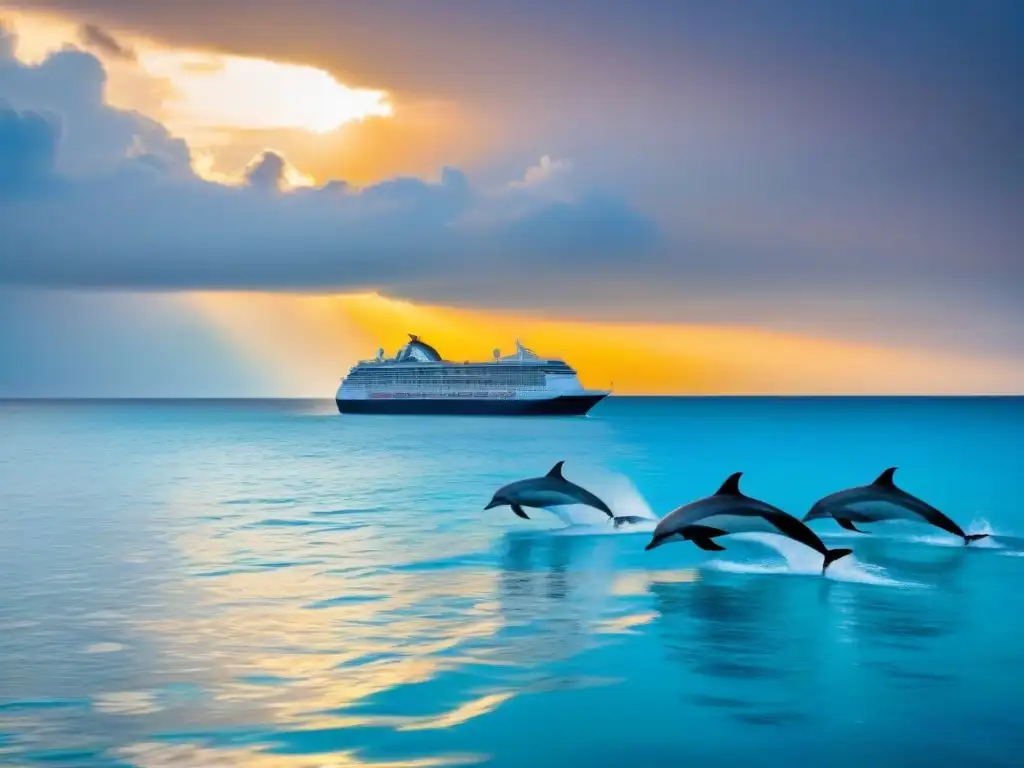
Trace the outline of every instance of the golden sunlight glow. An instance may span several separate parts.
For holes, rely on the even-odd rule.
[[[208,151],[192,152],[191,159],[192,170],[200,177],[208,181],[231,186],[239,186],[246,183],[246,173],[253,163],[248,166],[240,172],[232,175],[216,170],[216,159],[212,153]],[[313,187],[317,185],[317,179],[296,168],[285,160],[281,187],[286,190],[292,190],[304,187]],[[257,158],[252,161],[256,162]]]
[[[151,76],[167,78],[174,86],[175,93],[171,106],[176,121],[195,127],[217,128],[278,129],[303,129],[319,133],[331,131],[346,123],[371,117],[386,117],[392,115],[392,105],[384,91],[350,88],[337,82],[330,74],[309,66],[233,56],[213,56],[192,52],[160,50],[140,52],[140,64]]]
[[[502,692],[486,695],[474,700],[469,701],[448,712],[436,717],[428,717],[399,727],[399,730],[438,730],[452,727],[493,711],[515,695],[511,692]]]
[[[23,63],[37,64],[47,56],[77,39],[77,25],[69,21],[51,14],[8,10],[0,5],[0,23],[15,36],[14,54]]]
[[[207,293],[191,295],[192,302],[234,342],[271,370],[288,372],[288,384],[283,390],[293,396],[332,397],[339,379],[357,359],[371,357],[378,345],[392,353],[414,332],[433,342],[449,360],[488,359],[494,345],[510,352],[517,336],[539,353],[565,357],[578,370],[585,387],[612,387],[618,394],[785,394],[848,393],[938,394],[1012,389],[1022,373],[1019,366],[1002,360],[838,340],[738,326],[609,323],[542,319],[526,315],[424,306],[371,294],[342,296],[302,296]]]
[[[100,58],[107,72],[105,99],[112,107],[136,111],[160,122],[191,146],[195,171],[210,181],[239,184],[248,163],[269,145],[311,179],[287,179],[289,187],[341,178],[360,186],[401,174],[427,176],[446,164],[460,166],[475,161],[498,143],[504,127],[483,115],[463,109],[453,102],[422,97],[397,104],[386,91],[347,87],[315,67],[223,55],[215,52],[169,48],[124,29],[105,28],[122,46],[136,53],[130,60],[93,48],[89,51]],[[68,46],[83,47],[78,20],[53,13],[7,9],[0,0],[0,21],[16,35],[15,55],[25,63],[39,64],[47,55]]]
[[[149,40],[111,30],[118,40],[137,54],[137,61],[124,62],[93,49],[108,71],[108,99],[115,107],[139,109],[140,78],[148,79],[149,90],[159,90],[164,102],[156,109],[143,109],[144,113],[163,122],[175,132],[250,130],[302,130],[317,133],[328,133],[350,122],[393,116],[393,106],[386,91],[347,87],[323,70],[311,66],[193,50],[164,48]],[[0,5],[3,24],[15,33],[15,53],[22,62],[37,64],[50,54],[67,46],[82,47],[78,22],[50,13],[6,10]]]

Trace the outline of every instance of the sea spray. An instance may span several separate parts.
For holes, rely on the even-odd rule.
[[[926,529],[928,532],[919,532],[921,527],[911,524],[900,526],[906,532],[898,538],[904,541],[938,547],[961,547],[965,546],[963,539],[944,532],[938,532],[933,529]],[[999,541],[1001,537],[986,519],[978,517],[972,520],[971,524],[963,528],[968,535],[981,534],[986,534],[988,537],[972,541],[969,545],[971,549],[1004,549],[1004,544]]]
[[[853,542],[870,537],[874,541],[886,541],[917,544],[947,548],[959,548],[965,546],[962,538],[915,522],[899,520],[892,520],[869,527],[865,526],[864,533],[850,533],[842,530],[816,531],[822,540]],[[1002,549],[1008,546],[1012,547],[1014,541],[1022,541],[1011,535],[997,532],[985,518],[977,517],[963,530],[969,535],[986,534],[987,538],[975,540],[969,545],[971,549]]]
[[[800,543],[779,535],[760,533],[733,534],[721,542],[748,543],[769,548],[783,558],[783,563],[767,559],[742,561],[719,559],[712,560],[705,566],[715,570],[732,573],[796,575],[822,575],[822,555]],[[907,582],[902,582],[889,578],[881,568],[857,561],[855,554],[837,561],[829,567],[824,576],[832,580],[886,586],[918,586]]]
[[[649,532],[656,526],[658,519],[639,491],[629,478],[622,474],[607,470],[582,470],[577,471],[574,481],[591,491],[605,501],[616,516],[632,516],[645,518],[651,522],[624,525],[616,528],[608,517],[598,510],[581,505],[575,505],[551,508],[550,512],[558,517],[574,533],[626,533]]]

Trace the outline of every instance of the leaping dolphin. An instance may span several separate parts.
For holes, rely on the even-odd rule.
[[[887,520],[901,520],[926,523],[939,528],[963,539],[966,546],[979,539],[985,538],[989,534],[966,534],[956,523],[928,503],[897,487],[893,479],[896,467],[887,468],[872,484],[847,489],[829,495],[816,502],[804,517],[804,521],[832,517],[844,529],[860,533],[867,533],[855,527],[854,523],[872,523]]]
[[[508,505],[518,517],[530,519],[522,507],[545,508],[580,504],[598,509],[614,521],[615,516],[605,502],[589,491],[565,479],[562,474],[563,461],[559,461],[545,476],[517,481],[506,485],[498,489],[485,509]]]
[[[850,549],[828,549],[816,534],[805,524],[791,515],[765,502],[746,496],[740,491],[739,482],[742,473],[735,473],[728,478],[714,495],[681,506],[670,513],[658,523],[646,551],[676,540],[691,541],[699,548],[710,551],[720,551],[726,549],[714,541],[715,538],[738,533],[757,532],[779,534],[812,548],[823,556],[823,574],[831,563],[851,553]]]

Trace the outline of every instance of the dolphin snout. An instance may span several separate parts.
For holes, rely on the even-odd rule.
[[[488,510],[497,507],[502,506],[503,502],[493,499],[484,507],[484,510]]]
[[[827,517],[830,515],[821,507],[816,505],[809,510],[802,519],[804,522]]]

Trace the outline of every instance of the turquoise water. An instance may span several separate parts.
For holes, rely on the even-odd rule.
[[[1017,765],[1024,723],[1024,549],[1021,494],[1024,399],[623,399],[603,402],[587,419],[340,417],[330,402],[6,403],[0,412],[0,764],[32,766],[413,766],[487,763],[492,766],[830,765]],[[664,514],[676,505],[713,492],[728,474],[742,469],[744,490],[802,516],[816,498],[839,488],[868,482],[887,466],[898,465],[897,482],[940,507],[968,530],[995,533],[983,546],[965,548],[941,532],[894,524],[869,537],[847,534],[831,523],[815,524],[831,547],[842,541],[856,552],[819,577],[819,556],[772,537],[723,540],[727,551],[711,553],[680,543],[644,553],[649,533],[616,532],[578,509],[566,521],[540,510],[525,522],[506,509],[482,510],[499,484],[543,473],[564,458],[566,478],[588,485],[622,514]]]

